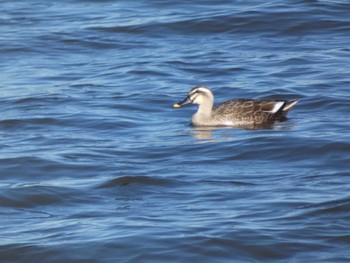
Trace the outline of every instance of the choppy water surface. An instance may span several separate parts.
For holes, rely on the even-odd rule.
[[[350,76],[350,3],[346,1],[165,1],[23,1],[0,2],[0,69],[0,206],[0,262],[350,262],[350,134]],[[191,87],[200,84],[212,87],[218,102],[233,98],[301,98],[300,102],[289,114],[289,120],[264,130],[224,129],[196,129],[187,124],[196,107],[172,109],[171,105],[184,97]]]

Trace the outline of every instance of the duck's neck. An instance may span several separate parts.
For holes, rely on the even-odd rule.
[[[213,107],[213,103],[211,101],[210,103],[200,104],[198,109],[196,113],[193,115],[192,119],[192,123],[199,125],[204,124],[211,119]]]

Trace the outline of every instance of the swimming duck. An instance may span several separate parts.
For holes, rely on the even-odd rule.
[[[292,100],[288,101],[284,100],[267,100],[245,99],[241,99],[229,100],[214,107],[214,95],[208,87],[202,86],[196,86],[190,90],[187,96],[184,100],[173,105],[174,108],[178,108],[188,104],[199,104],[198,110],[192,117],[191,124],[195,126],[229,126],[238,127],[245,126],[266,125],[271,124],[275,121],[282,121],[287,117],[285,117],[288,112],[299,100]]]

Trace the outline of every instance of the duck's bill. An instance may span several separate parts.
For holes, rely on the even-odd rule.
[[[188,104],[191,104],[192,102],[189,97],[186,97],[183,101],[176,103],[173,105],[173,108],[178,108]]]

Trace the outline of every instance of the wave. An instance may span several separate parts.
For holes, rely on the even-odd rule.
[[[117,178],[108,181],[97,187],[100,188],[107,188],[119,186],[137,185],[158,186],[168,186],[169,184],[173,184],[172,180],[154,177],[146,176],[122,176]]]
[[[57,205],[61,205],[70,201],[74,200],[76,195],[77,190],[66,188],[58,187],[43,185],[17,185],[10,188],[0,190],[0,205],[5,207],[22,208],[29,208],[47,206]],[[79,202],[83,201],[78,199],[74,201]]]
[[[313,5],[303,1],[302,3],[292,6],[288,4],[278,5],[274,4],[273,7],[267,4],[266,6],[262,5],[257,9],[252,9],[238,8],[233,5],[225,5],[226,11],[206,11],[199,13],[190,13],[185,16],[181,16],[174,13],[166,16],[159,20],[154,20],[143,22],[139,19],[124,25],[90,27],[87,29],[115,33],[142,34],[149,36],[158,36],[166,34],[182,34],[186,35],[195,34],[219,34],[223,33],[240,34],[247,34],[290,35],[323,34],[331,32],[344,32],[349,29],[350,23],[345,19],[341,19],[346,15],[342,4],[337,5],[327,4]]]

